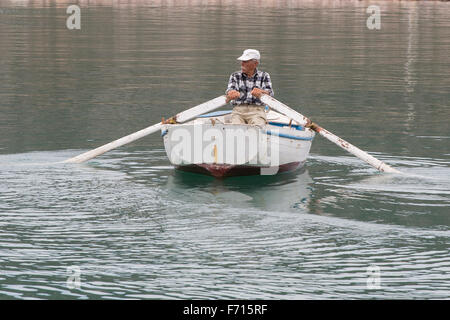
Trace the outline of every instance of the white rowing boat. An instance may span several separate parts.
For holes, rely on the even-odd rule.
[[[227,98],[223,95],[181,112],[171,118],[167,121],[163,121],[66,160],[62,163],[82,163],[111,150],[129,143],[155,132],[161,130],[167,154],[171,162],[179,169],[202,172],[219,177],[238,175],[272,175],[280,172],[293,170],[304,164],[307,158],[315,132],[382,172],[402,173],[316,124],[306,117],[270,96],[263,94],[259,99],[274,111],[268,111],[268,123],[264,128],[248,125],[238,125],[230,123],[230,111],[225,111],[201,115],[227,105]]]
[[[231,117],[231,110],[208,113],[185,123],[164,124],[161,128],[165,149],[169,160],[177,169],[211,175],[215,177],[222,177],[246,175],[271,175],[287,171],[291,171],[303,166],[307,159],[315,132],[302,126],[286,116],[273,110],[267,112],[268,124],[262,128],[252,125],[230,123]]]

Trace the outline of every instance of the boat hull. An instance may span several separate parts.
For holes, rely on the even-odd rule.
[[[263,128],[251,125],[226,123],[223,118],[206,118],[202,117],[184,124],[168,124],[162,127],[162,134],[167,155],[171,163],[179,170],[209,175],[219,178],[234,176],[259,175],[272,175],[283,172],[295,170],[304,165],[308,156],[314,135],[312,130],[295,125],[283,118],[271,122]]]
[[[190,172],[207,175],[210,175],[217,178],[223,178],[237,176],[264,175],[268,175],[261,172],[262,167],[254,166],[238,165],[216,164],[192,164],[186,165],[176,166],[176,169],[187,172]],[[277,167],[263,168],[271,172],[274,174],[293,171],[303,166],[305,161],[301,162],[294,162],[283,164]]]

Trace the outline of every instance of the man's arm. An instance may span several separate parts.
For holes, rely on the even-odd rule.
[[[237,81],[234,75],[235,74],[232,74],[229,80],[227,89],[225,93],[227,98],[226,101],[227,103],[232,100],[238,99],[240,96],[238,85],[237,86]]]
[[[271,79],[270,80],[270,75],[267,73],[265,73],[262,83],[262,88],[254,88],[251,93],[254,96],[258,98],[263,94],[267,94],[271,96],[274,96]]]
[[[268,94],[273,97],[274,95],[274,93],[270,76],[267,72],[263,81],[263,87],[262,89],[268,93],[266,94]]]

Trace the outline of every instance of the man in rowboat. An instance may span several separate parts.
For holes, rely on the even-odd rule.
[[[267,122],[265,108],[259,97],[264,94],[274,95],[270,76],[267,72],[261,71],[257,69],[260,59],[260,54],[258,50],[252,49],[246,49],[243,54],[236,59],[241,61],[241,71],[237,71],[231,74],[226,92],[227,102],[231,101],[234,106],[231,117],[232,123],[239,124],[250,124],[260,126],[264,126]]]

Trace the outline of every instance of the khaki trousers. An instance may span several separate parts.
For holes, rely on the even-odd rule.
[[[263,106],[256,105],[252,104],[242,104],[234,107],[232,111],[231,118],[231,123],[236,124],[245,124],[256,125],[261,127],[267,124],[266,113]]]

